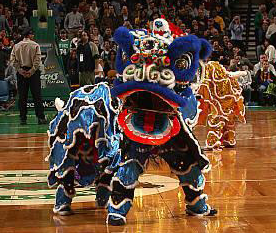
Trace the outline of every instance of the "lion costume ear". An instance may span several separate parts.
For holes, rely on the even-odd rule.
[[[113,38],[114,38],[114,40],[119,46],[126,54],[129,58],[133,53],[133,48],[134,40],[133,35],[131,35],[129,31],[126,27],[122,27],[122,26],[115,30]]]
[[[199,54],[200,59],[204,59],[208,58],[211,54],[213,49],[211,44],[206,40],[204,39],[200,39],[201,43],[201,48]]]

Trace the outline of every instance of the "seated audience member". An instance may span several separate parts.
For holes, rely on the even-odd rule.
[[[7,81],[9,86],[9,90],[10,98],[13,99],[15,98],[17,91],[17,82],[16,69],[12,66],[10,62],[8,62],[8,65],[6,69],[5,70],[5,79],[3,79]]]
[[[266,54],[261,54],[260,57],[259,61],[260,60],[257,64],[254,65],[253,72],[254,77],[259,69],[260,70],[262,67],[262,65],[264,61],[268,61],[268,58]],[[274,66],[271,64],[269,64],[269,69],[276,77],[276,72]]]
[[[248,59],[243,51],[239,51],[238,53],[237,51],[237,55],[239,58],[239,65],[242,66],[247,66],[249,70],[253,70],[254,66],[249,59]]]
[[[274,46],[269,43],[271,42],[267,39],[265,39],[264,45],[265,49],[264,53],[266,54],[268,58],[268,62],[271,64],[275,65],[276,61],[276,51]]]
[[[269,69],[269,63],[268,61],[264,61],[260,70],[258,70],[254,78],[254,86],[255,88],[258,92],[259,103],[260,105],[264,105],[264,93],[267,89],[270,83],[276,82],[275,81],[275,75]]]

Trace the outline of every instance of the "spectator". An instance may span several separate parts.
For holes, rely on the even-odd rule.
[[[259,58],[260,61],[256,64],[254,66],[253,71],[253,75],[255,76],[257,72],[261,69],[262,69],[263,64],[264,62],[268,62],[268,58],[266,54],[261,54]],[[271,71],[272,72],[274,76],[276,76],[276,72],[274,66],[271,64],[269,64],[269,71]]]
[[[257,47],[257,55],[260,56],[260,54],[265,53],[267,55],[268,61],[269,63],[274,65],[276,61],[275,54],[276,53],[275,48],[273,45],[271,45],[268,39],[265,39],[263,44],[258,46]]]
[[[202,2],[203,3],[199,4],[198,11],[201,10],[204,12],[204,17],[210,18],[209,17],[209,13],[207,9],[205,8],[205,4]]]
[[[268,62],[273,65],[275,65],[276,61],[276,51],[274,46],[270,44],[270,41],[266,39],[264,43],[265,53],[266,54],[268,58]]]
[[[149,1],[148,5],[148,9],[147,12],[149,18],[154,12],[155,2],[153,1]]]
[[[115,64],[116,56],[116,51],[112,50],[111,49],[106,60],[103,60],[103,70],[106,75],[110,70],[116,70]]]
[[[102,27],[105,28],[109,27],[113,31],[119,27],[120,23],[118,18],[115,13],[114,6],[111,5],[110,4],[108,9],[105,9],[104,14],[102,18],[101,23]]]
[[[17,91],[17,80],[16,71],[15,69],[12,65],[10,61],[9,61],[6,69],[5,70],[5,79],[8,83],[9,87],[9,90],[10,98],[13,99],[15,98]]]
[[[22,31],[21,32],[25,29],[29,27],[29,23],[26,17],[25,18],[25,13],[22,9],[19,13],[18,17],[16,18],[14,26],[20,30],[18,31]]]
[[[101,20],[103,16],[105,11],[107,11],[108,13],[109,7],[109,3],[106,1],[104,1],[102,7],[100,9],[99,16],[100,20]]]
[[[58,46],[60,54],[62,58],[63,64],[64,69],[65,67],[65,73],[67,73],[66,70],[68,57],[70,52],[70,41],[67,37],[66,29],[65,31],[64,29],[60,31],[60,38],[58,42]]]
[[[133,14],[134,22],[135,24],[136,19],[139,18],[140,15],[142,10],[142,6],[140,2],[139,2],[135,4],[135,8]]]
[[[227,45],[227,48],[225,52],[226,54],[227,57],[228,55],[229,59],[230,59],[234,58],[233,45],[231,41],[229,41]]]
[[[86,0],[79,0],[78,8],[79,12],[79,13],[83,14],[85,10],[86,6]]]
[[[239,56],[235,56],[234,58],[230,60],[230,64],[228,68],[229,71],[234,72],[241,70],[239,68],[239,61],[240,57]]]
[[[83,30],[81,29],[80,28],[73,38],[70,43],[70,48],[77,48],[77,46],[80,40],[81,40],[81,37]]]
[[[83,12],[82,12],[85,23],[85,24],[87,27],[88,28],[91,23],[97,18],[95,12],[90,10],[90,5],[86,3],[84,6]]]
[[[274,6],[274,4],[272,4],[276,1],[274,0],[265,0],[265,4],[268,11],[269,12]]]
[[[201,31],[205,31],[207,29],[208,21],[208,17],[205,16],[203,10],[199,9],[198,12],[198,16],[195,18],[198,22],[199,30]]]
[[[114,8],[116,15],[119,15],[121,10],[120,3],[119,2],[121,1],[117,0],[112,0],[111,3],[111,4]]]
[[[0,9],[0,31],[4,30],[8,32],[8,34],[11,34],[11,27],[10,29],[8,21],[3,14],[3,6],[1,6]]]
[[[213,31],[211,30],[216,29],[220,32],[221,32],[220,25],[215,22],[213,18],[209,18],[208,21],[207,26],[210,31]]]
[[[90,40],[88,32],[84,31],[83,31],[81,35],[81,39],[77,47],[77,54],[79,65],[79,80],[80,86],[95,84],[95,72],[99,72],[96,68],[99,64],[99,55],[98,50],[96,45],[91,41]]]
[[[255,36],[257,45],[261,44],[262,42],[262,23],[263,21],[266,17],[267,16],[266,7],[264,4],[262,4],[259,6],[259,10],[255,15],[255,22],[254,20],[255,28]]]
[[[5,18],[7,19],[9,28],[12,29],[14,25],[14,20],[12,16],[12,13],[9,9],[5,14]]]
[[[191,18],[195,18],[195,13],[193,9],[193,8],[190,7],[190,5],[186,4],[184,7],[186,11],[187,11]]]
[[[8,47],[10,45],[10,41],[6,34],[6,31],[5,30],[1,30],[0,33],[0,40],[5,47]]]
[[[188,0],[187,3],[187,4],[189,7],[190,11],[192,11],[192,13],[190,13],[194,16],[192,17],[196,17],[198,15],[198,11],[196,7],[195,8],[194,4],[192,0]]]
[[[235,16],[231,22],[229,26],[229,29],[231,33],[231,38],[233,45],[237,45],[239,48],[243,48],[244,47],[242,35],[244,30],[244,28],[243,24],[241,24],[240,20],[240,16]]]
[[[211,56],[211,60],[214,61],[219,61],[224,54],[223,53],[221,48],[219,44],[219,41],[215,40],[214,39],[213,46],[213,51]]]
[[[261,32],[260,36],[261,34],[261,43],[264,43],[265,37],[266,39],[266,35],[269,25],[269,21],[265,20],[264,20],[262,24]]]
[[[111,50],[110,46],[110,42],[109,40],[105,40],[104,43],[103,50],[101,54],[100,55],[101,59],[104,61],[108,60],[108,57]]]
[[[230,40],[228,35],[224,35],[223,37],[222,46],[224,50],[227,49],[227,48],[228,43]]]
[[[91,37],[92,41],[95,41],[97,39],[100,46],[103,46],[103,38],[99,33],[99,29],[96,27],[94,27],[92,31]]]
[[[123,6],[121,11],[121,15],[118,17],[118,21],[119,25],[124,25],[122,24],[126,21],[128,21],[132,24],[133,24],[133,20],[131,15],[129,13],[127,6]]]
[[[95,17],[95,19],[98,19],[99,17],[99,8],[97,6],[97,2],[95,1],[93,1],[91,5],[90,10],[94,13]]]
[[[67,63],[67,67],[68,77],[71,87],[73,85],[79,85],[79,63],[77,57],[77,53],[76,49],[72,49],[69,56]]]
[[[231,15],[228,7],[224,6],[222,5],[224,4],[216,4],[215,8],[217,12],[218,15],[223,18],[223,19],[225,23],[225,24],[229,24],[230,22],[230,15]]]
[[[272,23],[270,24],[266,33],[266,38],[269,39],[271,44],[275,47],[276,45],[276,16],[274,16],[273,19]]]
[[[63,5],[60,0],[53,0],[53,2],[51,3],[49,3],[49,9],[52,10],[54,21],[55,19],[55,23],[59,29],[61,24],[61,23],[64,16],[64,9]]]
[[[67,30],[68,34],[68,38],[71,39],[73,38],[76,33],[77,33],[79,29],[82,29],[82,31],[85,27],[85,22],[82,14],[78,12],[78,8],[76,5],[72,7],[72,11],[66,15],[64,23],[64,28]]]
[[[92,39],[91,37],[91,41],[95,43],[94,44],[97,46],[99,53],[100,54],[101,54],[103,50],[102,51],[101,47],[99,43],[99,40],[96,38]]]
[[[276,0],[272,1],[273,6],[269,11],[269,15],[268,13],[269,19],[274,19],[272,18],[276,16],[276,1],[274,1]]]
[[[264,95],[263,95],[267,88],[269,84],[275,81],[275,76],[271,70],[269,69],[269,65],[268,61],[264,61],[261,69],[257,71],[256,75],[255,76],[255,86],[258,92],[259,102],[260,105],[264,105]]]
[[[105,30],[103,37],[104,42],[106,40],[112,41],[113,40],[112,37],[112,32],[111,28],[107,27]]]
[[[15,44],[19,43],[22,39],[21,34],[17,31],[13,31],[12,34],[12,38]]]
[[[223,32],[224,32],[225,24],[225,23],[222,17],[218,15],[217,11],[215,10],[213,10],[211,16],[212,14],[212,16],[214,20],[220,27],[220,31]]]
[[[250,61],[247,57],[246,59],[245,53],[242,51],[238,51],[237,56],[241,57],[239,59],[239,66],[241,67],[245,67],[245,66],[249,68],[251,70],[253,70],[254,66]],[[247,70],[249,69],[244,69]]]

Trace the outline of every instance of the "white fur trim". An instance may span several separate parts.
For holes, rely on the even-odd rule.
[[[128,202],[130,202],[131,206],[132,204],[133,203],[131,199],[127,198],[126,198],[117,205],[114,204],[111,197],[110,196],[108,203],[109,205],[118,210],[119,209],[125,204]]]
[[[119,218],[123,219],[123,220],[125,223],[126,225],[126,218],[123,216],[119,214],[115,213],[110,213],[107,215],[106,224],[108,224],[108,217],[111,216],[119,217]]]

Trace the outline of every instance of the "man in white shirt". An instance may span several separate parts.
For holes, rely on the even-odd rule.
[[[261,54],[260,57],[260,62],[258,62],[258,63],[254,65],[253,71],[253,75],[255,76],[258,70],[262,68],[262,64],[264,61],[268,61],[268,58],[266,54]],[[271,64],[269,64],[269,71],[273,71],[272,72],[276,77],[276,72],[274,66]]]
[[[276,62],[276,51],[274,46],[269,43],[271,42],[267,39],[266,38],[264,43],[265,49],[265,53],[267,56],[268,57],[268,61],[269,63],[274,65]]]
[[[41,92],[41,87],[40,72],[39,68],[41,61],[41,52],[39,44],[33,41],[34,35],[32,28],[26,28],[23,32],[24,39],[20,42],[15,45],[12,50],[10,60],[12,65],[15,69],[17,73],[17,81],[19,101],[20,121],[21,125],[27,125],[27,106],[28,94],[29,88],[31,91],[35,108],[35,112],[38,119],[38,124],[47,124],[47,122],[44,113],[44,108],[42,103]]]

